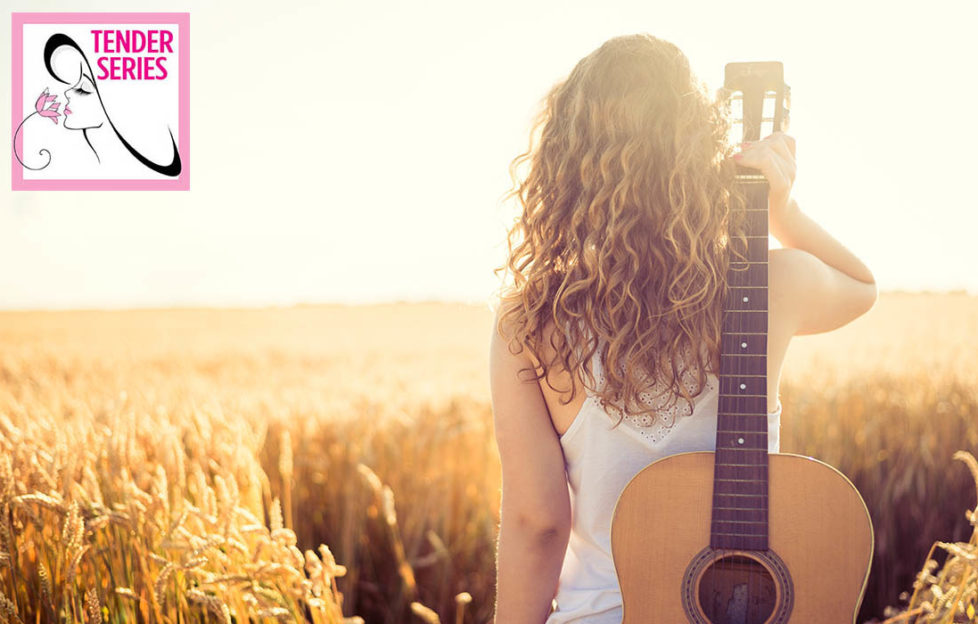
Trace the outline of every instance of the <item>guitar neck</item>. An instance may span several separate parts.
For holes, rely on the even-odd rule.
[[[730,237],[730,266],[727,273],[727,297],[723,307],[719,380],[720,387],[715,452],[711,532],[711,546],[715,549],[768,550],[768,485],[767,346],[768,318],[768,182],[759,170],[738,165],[736,181],[746,200],[746,240]],[[780,62],[727,63],[724,86],[742,106],[742,141],[759,140],[763,122],[771,121],[773,131],[781,130],[787,118],[790,89],[783,81],[783,68]],[[765,98],[774,95],[773,117],[764,117]]]
[[[731,241],[745,259],[741,260],[732,255],[727,277],[728,293],[723,310],[719,380],[719,391],[711,537],[711,547],[748,550],[766,550],[768,539],[768,459],[767,382],[768,246],[767,181],[761,176],[746,174],[737,178],[747,198],[746,227],[746,247]]]

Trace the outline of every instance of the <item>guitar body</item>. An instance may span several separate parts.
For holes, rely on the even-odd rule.
[[[840,471],[810,457],[792,454],[768,454],[768,551],[714,550],[710,548],[715,456],[714,452],[688,452],[665,457],[644,468],[628,484],[618,499],[613,515],[611,533],[613,557],[622,594],[624,624],[680,624],[690,622],[721,624],[853,624],[865,590],[873,552],[873,529],[868,511],[856,488]]]

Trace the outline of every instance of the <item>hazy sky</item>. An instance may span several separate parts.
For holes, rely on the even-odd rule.
[[[486,302],[497,284],[491,270],[504,260],[504,233],[516,206],[500,202],[510,183],[506,166],[526,145],[530,119],[539,98],[579,60],[611,36],[646,31],[678,44],[711,90],[719,86],[727,61],[782,60],[792,92],[791,134],[797,138],[798,177],[795,189],[800,206],[867,262],[882,288],[978,290],[978,202],[974,189],[978,127],[975,123],[978,3],[971,0],[914,3],[911,9],[892,2],[524,2],[311,2],[128,2],[4,0],[0,67],[10,68],[10,11],[189,11],[191,16],[191,192],[11,192],[8,172],[0,191],[0,308],[220,305],[434,298]],[[10,79],[0,82],[0,115],[10,120]],[[0,168],[10,172],[10,134]]]

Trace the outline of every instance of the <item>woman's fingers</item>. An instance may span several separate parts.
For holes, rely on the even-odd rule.
[[[736,161],[740,164],[747,167],[758,169],[767,177],[769,182],[774,183],[779,175],[780,170],[775,164],[775,160],[781,159],[779,155],[763,142],[758,142],[744,148],[739,154],[735,155]]]

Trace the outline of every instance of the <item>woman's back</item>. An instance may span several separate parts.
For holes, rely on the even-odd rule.
[[[589,392],[570,426],[559,438],[565,461],[572,519],[568,543],[559,578],[556,607],[547,620],[547,624],[561,624],[577,621],[617,624],[622,620],[622,600],[612,556],[610,529],[616,501],[627,483],[641,470],[654,461],[678,453],[697,451],[711,451],[715,448],[719,386],[717,377],[711,373],[703,390],[691,406],[681,400],[664,405],[653,415],[626,417],[617,427],[613,426],[616,418],[601,406],[594,395]],[[770,452],[779,452],[780,405],[768,417],[768,443]],[[603,381],[603,369],[598,350],[594,355],[592,363],[600,385]]]

